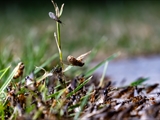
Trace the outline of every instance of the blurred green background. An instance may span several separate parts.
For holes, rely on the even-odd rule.
[[[102,38],[108,40],[101,47],[101,49],[96,56],[94,60],[100,60],[118,51],[122,53],[120,57],[121,58],[133,56],[160,54],[160,39],[160,13],[159,15],[160,8],[160,2],[151,0],[145,1],[132,0],[128,1],[122,0],[114,0],[110,1],[106,0],[97,1],[87,0],[80,1],[70,0],[55,0],[59,7],[60,7],[62,3],[65,3],[63,14],[60,20],[64,23],[61,26],[61,31],[62,49],[64,56],[64,60],[69,54],[77,56],[92,49]],[[5,1],[1,2],[0,9],[0,70],[13,62],[21,61],[21,60],[25,62],[25,64],[30,64],[31,68],[42,63],[49,58],[53,54],[58,52],[53,34],[56,30],[56,22],[49,18],[48,12],[54,12],[54,8],[50,0],[18,0],[16,1]]]

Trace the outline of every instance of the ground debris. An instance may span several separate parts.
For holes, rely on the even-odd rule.
[[[16,83],[10,84],[7,88],[7,99],[4,105],[5,111],[4,113],[5,119],[13,119],[13,118],[26,120],[31,119],[42,119],[46,120],[53,119],[73,119],[76,113],[80,112],[79,119],[86,120],[99,120],[99,119],[103,120],[107,119],[112,120],[140,120],[157,120],[160,116],[159,109],[160,111],[160,102],[159,95],[157,91],[159,84],[156,84],[148,86],[136,86],[114,87],[114,85],[110,79],[106,79],[102,86],[98,86],[98,78],[95,83],[95,76],[90,81],[86,82],[88,79],[84,77],[84,75],[77,76],[74,78],[69,78],[65,76],[62,72],[62,68],[56,67],[50,72],[54,74],[42,80],[37,82],[36,78],[33,72],[28,76],[24,78],[26,78],[25,82],[20,84]],[[83,101],[87,96],[89,96],[88,99],[83,108],[81,108]],[[88,95],[87,92],[91,85],[93,87],[92,91]],[[30,80],[32,82],[27,82]]]

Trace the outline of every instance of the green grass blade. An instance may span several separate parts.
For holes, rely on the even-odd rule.
[[[55,54],[41,65],[34,71],[34,74],[38,73],[41,69],[42,71],[42,68],[49,64],[49,63],[58,57],[58,54],[57,53]],[[26,80],[23,78],[22,81],[22,83]]]
[[[37,111],[36,111],[32,119],[35,120],[39,119],[37,118],[43,113],[41,112],[43,111],[39,110]]]
[[[16,73],[18,69],[18,67],[16,66],[10,75],[0,89],[0,93],[1,95],[4,91],[5,88],[6,90],[6,88],[13,78],[13,77]]]
[[[68,111],[68,112],[72,111],[76,108],[80,106],[80,103],[77,104],[69,106]]]
[[[39,72],[41,69],[42,68],[46,66],[52,61],[58,57],[58,54],[57,53],[55,54],[45,62],[40,66],[39,65],[39,69],[36,69],[34,72],[35,74]]]
[[[54,75],[51,73],[46,72],[44,75],[36,79],[38,80],[35,81],[39,82],[47,78],[48,77]]]
[[[9,69],[10,67],[9,65],[8,67],[0,71],[0,73],[2,73],[0,77],[0,81],[1,79]]]
[[[74,94],[75,93],[85,85],[89,82],[92,77],[93,76],[90,77],[81,84],[74,90],[67,95],[67,98]]]
[[[66,88],[65,88],[61,90],[60,91],[59,93],[56,97],[57,100],[63,95],[66,90]]]
[[[58,91],[57,92],[52,94],[47,97],[48,98],[53,98],[53,97],[57,99],[65,92],[66,88],[62,89]]]
[[[64,72],[68,71],[69,70],[74,66],[70,65],[66,67],[63,71]]]
[[[103,36],[98,43],[98,45],[97,43],[95,47],[94,45],[94,48],[90,51],[92,51],[88,57],[88,58],[85,63],[85,65],[88,65],[95,57],[97,53],[102,47],[106,42],[107,40],[108,39],[104,36]]]
[[[2,103],[0,101],[0,112],[1,120],[5,120],[5,113],[4,109],[5,109]]]
[[[142,78],[139,78],[135,81],[130,84],[130,86],[135,86],[140,85],[144,82],[150,78],[146,78],[140,77]]]
[[[46,97],[49,98],[53,98],[54,97],[55,98],[61,91],[61,90],[57,92]]]
[[[103,81],[106,74],[106,72],[108,65],[108,61],[106,61],[103,72],[102,77],[101,77],[99,86],[100,88],[103,84]]]
[[[93,86],[91,86],[88,91],[80,106],[80,111],[75,114],[74,120],[77,120],[79,117],[85,105],[86,105],[90,95],[91,90],[92,92]]]
[[[87,72],[86,71],[85,78],[86,78],[90,76],[102,65],[108,61],[108,62],[112,60],[118,56],[119,55],[119,51],[118,53],[116,53],[112,55],[103,61],[101,62],[97,65],[91,69]]]
[[[81,84],[74,90],[67,95],[67,97],[69,97],[75,93],[85,85],[87,84],[92,77],[93,76],[90,77]],[[65,89],[60,90],[53,94],[48,96],[47,98],[53,98],[53,97],[57,99],[59,99],[59,97],[66,91],[66,87]]]

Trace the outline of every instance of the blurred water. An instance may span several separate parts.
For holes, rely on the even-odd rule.
[[[115,85],[119,86],[122,80],[126,80],[124,84],[123,82],[123,85],[127,85],[136,80],[137,78],[142,77],[149,77],[149,80],[148,80],[144,83],[149,84],[160,83],[160,56],[152,56],[150,57],[144,57],[132,58],[120,60],[113,61],[109,62],[106,75],[110,77],[114,82],[115,80],[117,84]],[[99,74],[101,74],[104,66],[103,66],[96,71]]]

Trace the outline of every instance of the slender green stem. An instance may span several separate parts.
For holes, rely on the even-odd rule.
[[[106,61],[103,72],[102,76],[100,80],[99,87],[103,87],[103,83],[105,75],[106,75],[106,71],[108,66],[108,61]]]
[[[57,27],[57,35],[59,47],[61,50],[61,43],[60,30],[60,25],[57,21],[56,23]]]
[[[62,57],[61,45],[61,41],[60,28],[60,23],[56,22],[57,28],[57,34],[58,44],[61,52],[59,52],[59,57],[62,68],[63,67],[63,63],[62,60],[63,62]]]

